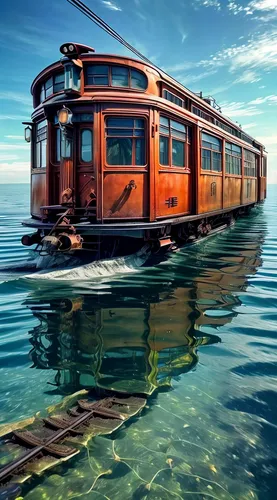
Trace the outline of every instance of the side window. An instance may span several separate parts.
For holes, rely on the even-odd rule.
[[[179,167],[186,168],[188,164],[188,154],[190,141],[191,129],[186,125],[162,116],[160,116],[160,124],[159,151],[160,165],[174,167]]]
[[[144,166],[146,162],[145,147],[145,123],[144,119],[111,117],[106,119],[106,160],[108,165],[113,165],[122,166],[127,165]]]
[[[46,161],[47,139],[47,120],[44,120],[36,124],[36,136],[35,157],[34,168],[45,168],[46,166]]]
[[[93,141],[93,137],[92,132],[90,129],[82,129],[81,132],[81,161],[87,163],[92,162]]]
[[[221,172],[222,170],[222,141],[215,137],[205,133],[202,133],[201,150],[201,166],[202,170]]]
[[[247,150],[244,150],[244,175],[247,176],[254,177],[257,175],[256,168],[256,159],[255,154]]]
[[[226,142],[225,147],[226,174],[230,174],[241,175],[242,169],[242,148],[234,144],[231,144]]]

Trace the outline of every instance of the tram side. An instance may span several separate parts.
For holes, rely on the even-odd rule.
[[[51,251],[87,248],[98,238],[135,238],[145,241],[156,241],[168,236],[182,236],[182,240],[205,233],[231,220],[233,216],[266,197],[266,154],[263,146],[248,135],[206,102],[155,68],[139,61],[119,56],[97,55],[80,53],[77,66],[74,57],[66,57],[42,71],[33,82],[34,113],[25,133],[31,145],[31,218],[23,224],[38,231],[34,235],[23,237],[23,244],[43,243],[45,236],[51,235]],[[76,45],[64,44],[65,48]]]

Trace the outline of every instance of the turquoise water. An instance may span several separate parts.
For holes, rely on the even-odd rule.
[[[19,242],[25,231],[20,225],[20,220],[29,216],[29,194],[27,185],[1,186],[0,190],[0,307],[1,328],[0,339],[0,424],[27,418],[61,400],[64,396],[83,388],[101,387],[149,393],[155,388],[142,415],[110,437],[97,437],[90,442],[80,455],[31,481],[24,490],[25,499],[106,498],[111,500],[140,499],[272,499],[276,497],[275,490],[277,467],[277,259],[277,186],[270,186],[266,203],[253,210],[250,216],[240,219],[233,228],[172,255],[165,261],[127,273],[122,272],[103,278],[96,277],[84,282],[45,282],[25,279],[28,251]],[[12,271],[14,265],[23,266],[22,270]]]

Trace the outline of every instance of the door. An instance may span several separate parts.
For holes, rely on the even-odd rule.
[[[105,116],[104,123],[105,136],[103,152],[103,219],[141,219],[149,217],[149,191],[147,141],[148,127],[148,122],[146,118],[140,115],[136,116],[135,110],[133,115],[124,117],[120,116]]]
[[[80,208],[90,207],[90,212],[92,208],[96,211],[96,175],[94,167],[94,151],[93,146],[94,142],[93,137],[93,123],[84,123],[76,126],[76,152],[75,156],[76,160],[76,207]]]

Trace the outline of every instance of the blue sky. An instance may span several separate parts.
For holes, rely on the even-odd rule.
[[[89,6],[141,52],[193,91],[202,91],[215,97],[226,115],[241,124],[245,130],[265,144],[269,154],[269,182],[277,184],[277,0],[109,0],[85,0]],[[0,183],[15,182],[29,182],[29,145],[24,142],[22,121],[30,118],[32,103],[29,89],[33,79],[42,69],[60,57],[59,46],[66,41],[77,41],[94,47],[97,52],[128,54],[127,50],[101,30],[64,0],[11,0],[2,7],[0,26],[0,44],[2,70],[0,74]]]

